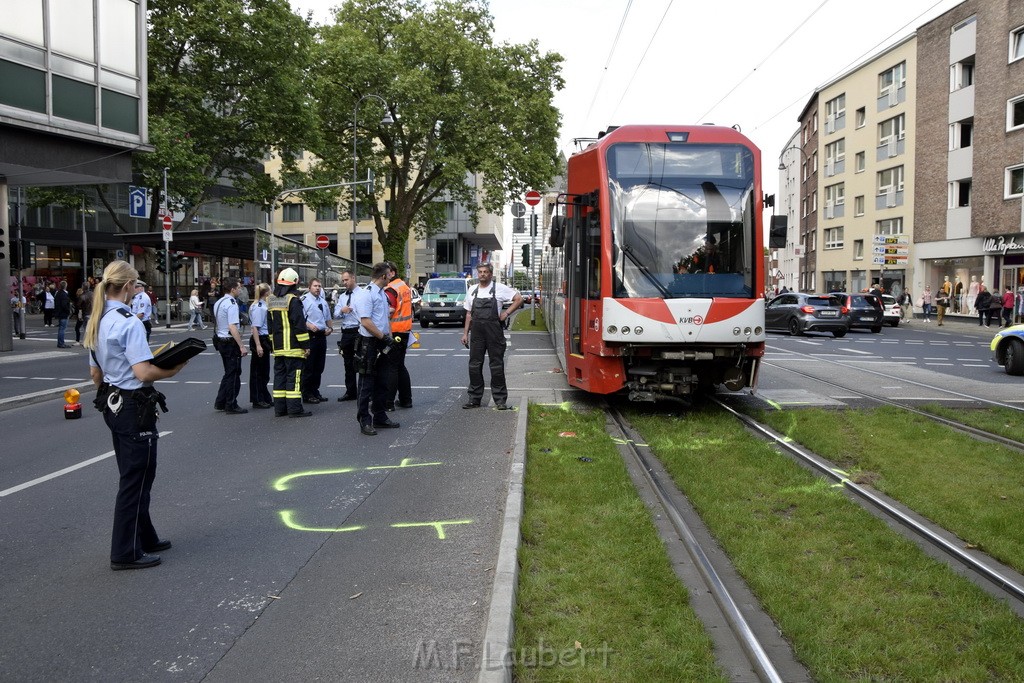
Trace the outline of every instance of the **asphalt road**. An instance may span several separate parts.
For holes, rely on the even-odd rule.
[[[159,568],[116,573],[109,570],[109,536],[117,477],[109,433],[86,393],[82,420],[65,420],[62,401],[9,401],[0,413],[0,432],[4,435],[0,465],[0,632],[0,679],[212,680],[321,678],[331,680],[473,680],[489,600],[516,413],[461,409],[468,354],[458,342],[460,328],[422,330],[423,348],[409,352],[415,407],[392,414],[403,426],[371,438],[359,435],[354,402],[338,403],[343,371],[340,356],[329,353],[323,391],[332,401],[310,407],[315,416],[301,420],[273,417],[271,410],[230,417],[211,409],[221,372],[219,356],[207,352],[194,359],[175,380],[159,383],[172,411],[160,418],[159,462],[151,510],[158,533],[174,542]],[[43,340],[27,355],[20,350],[0,360],[4,398],[16,397],[85,380],[88,375],[85,349],[56,350]],[[153,343],[186,336],[184,330],[154,330]],[[243,384],[239,403],[248,405],[247,385]],[[550,358],[542,343],[533,351]]]

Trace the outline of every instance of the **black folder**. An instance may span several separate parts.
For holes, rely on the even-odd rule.
[[[207,349],[207,343],[197,338],[190,337],[179,343],[170,342],[159,348],[150,363],[162,369],[171,369],[181,364]]]

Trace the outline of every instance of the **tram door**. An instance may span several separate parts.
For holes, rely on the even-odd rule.
[[[572,219],[567,223],[569,227],[564,250],[567,287],[565,303],[568,311],[567,330],[568,354],[582,355],[581,324],[580,308],[581,304],[581,294],[585,286],[583,258],[584,254],[582,237],[584,233],[583,205],[577,203],[572,206]]]

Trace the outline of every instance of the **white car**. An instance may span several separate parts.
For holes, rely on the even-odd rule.
[[[902,316],[902,309],[893,296],[882,294],[883,312],[883,323],[894,327],[898,326]]]

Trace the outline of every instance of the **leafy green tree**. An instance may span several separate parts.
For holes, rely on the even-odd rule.
[[[164,168],[168,169],[171,208],[184,211],[186,222],[211,198],[230,203],[269,203],[280,189],[263,171],[262,162],[267,153],[276,148],[293,167],[294,153],[314,146],[315,112],[308,95],[308,74],[315,32],[307,19],[294,14],[287,0],[149,0],[148,77],[148,130],[153,152],[134,155],[135,178],[151,189],[155,208],[161,204]],[[92,204],[93,194],[78,188],[46,188],[32,194],[33,204],[50,203],[78,207],[83,196]],[[119,229],[128,232],[108,202],[104,187],[97,187],[98,199],[108,209]],[[157,230],[156,209],[150,217],[151,230]],[[232,190],[218,193],[217,186],[228,182]]]
[[[443,199],[466,204],[474,217],[479,206],[495,213],[528,188],[544,186],[556,172],[559,115],[552,102],[554,92],[563,86],[558,53],[540,53],[537,44],[494,44],[493,23],[486,2],[439,0],[430,3],[408,0],[347,0],[337,11],[336,24],[323,27],[314,51],[313,88],[322,125],[320,146],[313,149],[318,159],[304,180],[310,185],[328,184],[352,176],[353,111],[360,102],[357,140],[359,175],[371,168],[376,180],[372,198],[364,187],[354,191],[361,207],[369,205],[386,258],[402,263],[410,233],[421,239],[443,230],[445,219]],[[326,205],[336,202],[339,196],[351,199],[351,191],[307,196],[307,203]],[[381,103],[367,94],[383,97],[395,124],[379,124],[385,112]],[[383,216],[375,198],[382,194],[388,201],[389,215]],[[478,174],[480,189],[468,185],[468,174]]]

